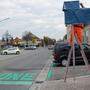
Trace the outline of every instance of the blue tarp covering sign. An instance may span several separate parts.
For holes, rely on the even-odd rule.
[[[79,6],[79,2],[77,1],[70,1],[72,2],[68,1],[70,2],[64,2],[63,10],[65,13],[65,24],[82,24],[80,23],[86,24],[90,24],[90,8],[80,8]]]
[[[65,10],[74,9],[79,9],[80,8],[79,3],[79,1],[67,1],[69,2],[64,2],[63,8],[64,12]]]

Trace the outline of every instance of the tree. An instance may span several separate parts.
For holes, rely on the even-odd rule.
[[[49,42],[48,37],[44,36],[44,43],[46,47],[48,44],[48,40]]]
[[[67,40],[67,34],[65,34],[63,38],[63,40]]]
[[[18,46],[20,43],[19,44],[20,40],[17,36],[14,40],[16,45]]]
[[[2,40],[6,42],[7,45],[10,44],[10,40],[13,38],[11,34],[10,34],[7,30],[3,36],[2,35]]]
[[[25,40],[27,45],[28,45],[28,42],[32,40],[32,37],[31,32],[29,32],[25,31],[23,36],[22,37],[23,40]]]
[[[5,42],[5,40],[3,36],[2,38],[2,42]]]
[[[10,41],[10,44],[13,45],[14,45],[14,41],[13,36]]]
[[[46,36],[44,36],[44,43],[46,46],[49,45],[54,45],[56,42],[56,40],[48,37]]]
[[[34,37],[32,37],[32,43],[35,44],[36,42],[36,38]]]

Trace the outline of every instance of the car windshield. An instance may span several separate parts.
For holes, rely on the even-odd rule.
[[[7,48],[10,50],[14,50],[19,48],[16,47],[11,47],[13,48]]]
[[[15,50],[15,48],[10,48],[7,50]]]
[[[66,43],[57,43],[54,48],[56,50],[58,50],[65,47],[69,47],[70,45]]]

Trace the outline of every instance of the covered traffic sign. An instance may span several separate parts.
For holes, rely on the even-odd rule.
[[[66,1],[65,3],[64,1],[63,10],[63,11],[75,9],[79,9],[80,8],[79,3],[79,1]]]
[[[65,14],[65,24],[90,24],[90,8],[80,8],[80,6],[79,1],[67,1],[69,2],[64,2],[63,9],[63,10]]]

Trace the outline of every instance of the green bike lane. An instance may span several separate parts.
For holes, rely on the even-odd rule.
[[[33,67],[31,68],[29,63],[25,64],[23,67],[19,68],[11,68],[8,66],[2,67],[3,70],[0,71],[0,90],[9,90],[9,89],[13,90],[17,89],[18,90],[21,88],[21,90],[26,90],[30,89],[30,88],[33,84],[35,81],[35,80],[38,76],[43,68],[45,64],[42,66],[42,69],[35,67]],[[56,64],[51,63],[51,64],[48,71],[46,78],[45,76],[45,81],[49,81],[56,80],[64,79],[65,73],[66,68],[64,67],[54,65]],[[75,67],[75,71],[74,73],[76,77],[83,76],[85,76],[90,75],[90,71],[88,68],[88,71],[84,65],[80,65]],[[69,70],[67,77],[69,78],[73,77],[73,67],[71,66],[70,65]],[[8,86],[8,89],[3,88],[5,87],[7,88]],[[50,55],[48,57],[50,60]]]
[[[56,64],[52,63],[48,72],[46,80],[49,81],[55,80],[59,80],[64,79],[66,71],[66,67],[58,66]],[[90,65],[88,66],[88,70],[85,65],[76,65],[75,68],[75,70],[73,70],[73,66],[70,66],[68,69],[67,78],[71,78],[75,76],[76,77],[86,76],[90,76]]]
[[[20,69],[21,68],[17,69],[11,69],[9,68],[8,70],[8,66],[6,70],[6,67],[3,67],[3,71],[0,71],[0,90],[29,90],[29,89],[33,84],[34,81],[37,77],[41,70],[42,69],[34,70],[30,68],[25,66],[26,67],[24,67]]]
[[[18,57],[17,57],[13,59],[14,58],[10,58],[13,60],[9,60],[8,64],[7,61],[4,60],[3,63],[4,64],[0,66],[0,90],[21,90],[19,89],[24,90],[29,90],[29,89],[33,84],[35,80],[38,76],[41,71],[45,65],[48,59],[50,58],[51,54],[47,51],[46,50],[43,54],[44,49],[43,51],[39,51],[39,52],[38,54],[36,50],[32,55],[26,55],[26,56],[25,58],[25,55],[24,55],[20,57],[19,55],[19,59],[20,58],[22,59],[18,60]],[[39,56],[43,56],[42,58]],[[44,54],[45,52],[46,54],[46,55]],[[26,58],[27,57],[27,60]]]
[[[41,71],[41,67],[40,69],[35,69],[31,68],[29,64],[26,64],[26,65],[20,68],[13,68],[11,67],[10,69],[10,66],[1,67],[0,70],[0,85],[29,85],[29,86],[33,84],[33,82],[40,72]]]

